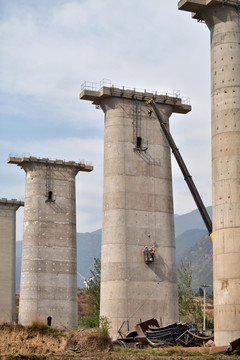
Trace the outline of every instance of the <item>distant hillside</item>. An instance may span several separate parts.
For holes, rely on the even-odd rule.
[[[213,285],[213,264],[212,257],[213,259],[212,248],[212,241],[208,235],[204,236],[191,247],[191,248],[186,251],[182,257],[184,262],[192,261],[192,287],[194,291],[198,290],[201,284],[205,283],[208,285]],[[212,286],[207,289],[208,293],[212,293]],[[179,259],[178,264],[179,266]]]
[[[188,230],[193,229],[201,229],[206,230],[206,227],[198,210],[197,209],[189,213],[182,215],[176,215],[174,216],[175,226],[175,235],[176,237]],[[210,217],[211,219],[212,217],[212,207],[206,207],[207,211]]]
[[[175,242],[176,240],[176,253],[177,261],[181,259],[181,258],[184,254],[187,251],[194,245],[203,237],[208,234],[206,230],[195,229],[191,229],[186,231],[182,234],[176,237]]]
[[[198,210],[195,210],[187,214],[181,215],[175,215],[176,250],[178,264],[182,256],[186,262],[188,258],[192,260],[194,277],[193,275],[194,286],[200,282],[209,282],[211,277],[210,271],[212,267],[212,261],[209,266],[210,259],[209,248],[209,241],[203,241],[207,232]],[[94,262],[94,258],[101,258],[101,229],[100,229],[90,233],[77,233],[77,257],[78,287],[84,287],[84,278],[89,278],[91,269],[93,269]],[[22,246],[22,241],[16,242],[16,291],[19,292],[20,284],[21,258]],[[211,216],[211,209],[209,206],[208,211]],[[197,272],[195,276],[195,271]]]
[[[84,278],[90,278],[90,269],[93,269],[94,262],[94,258],[101,258],[101,228],[91,233],[77,233],[77,273],[78,271],[77,281],[78,287],[84,287]],[[21,263],[22,241],[18,241],[16,244],[16,292],[18,293],[20,290],[20,283]]]

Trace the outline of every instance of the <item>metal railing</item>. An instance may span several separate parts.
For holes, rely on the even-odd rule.
[[[85,81],[81,86],[81,91],[86,90],[99,91],[99,89],[105,86],[108,87],[112,87],[111,80],[103,78],[99,83]]]
[[[35,160],[37,161],[46,160],[46,164],[48,161],[53,162],[58,161],[62,161],[63,163],[68,162],[75,162],[78,164],[83,165],[87,165],[92,166],[92,162],[90,161],[86,161],[82,159],[78,159],[78,161],[72,160],[63,159],[63,160],[51,158],[45,158],[32,156],[30,153],[22,153],[21,155],[17,154],[10,153],[8,156],[10,159],[10,157],[14,158],[18,158],[22,159],[23,158],[27,158],[30,160]]]
[[[114,90],[121,90],[123,94],[126,91],[130,91],[134,94],[135,92],[139,92],[145,94],[153,94],[154,96],[158,96],[158,95],[166,97],[170,97],[178,99],[181,99],[182,103],[186,105],[190,105],[190,99],[191,98],[187,97],[180,96],[180,90],[173,90],[173,93],[162,92],[144,89],[129,87],[124,86],[120,86],[112,84],[111,80],[107,79],[103,79],[98,83],[85,81],[81,86],[81,91],[87,90],[94,91],[98,91],[103,87],[107,87],[111,88],[114,94]]]

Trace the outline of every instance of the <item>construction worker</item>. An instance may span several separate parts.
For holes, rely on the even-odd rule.
[[[147,246],[145,246],[144,251],[144,261],[147,262],[148,262],[149,258],[149,251]]]
[[[154,258],[155,250],[154,244],[151,248],[150,253],[152,260],[153,262]]]

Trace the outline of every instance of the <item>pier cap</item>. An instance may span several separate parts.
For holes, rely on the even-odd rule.
[[[104,86],[99,89],[93,88],[95,89],[89,89],[86,85],[85,89],[83,84],[83,87],[79,97],[84,100],[90,100],[93,104],[97,105],[101,105],[101,102],[105,99],[111,97],[116,97],[133,100],[146,101],[152,98],[154,99],[156,103],[161,104],[169,105],[173,107],[173,112],[185,114],[191,111],[191,105],[183,103],[181,98],[177,96],[170,96],[166,93],[167,94],[157,94],[157,92],[139,91],[134,89],[120,88],[116,87],[112,85],[111,87]]]
[[[24,202],[20,200],[14,199],[0,198],[0,204],[7,205],[18,206],[16,207],[24,206]]]
[[[192,12],[192,17],[198,20],[203,20],[202,14],[201,14],[203,10],[206,10],[206,8],[216,5],[224,5],[237,6],[238,2],[238,0],[225,0],[227,1],[219,0],[180,0],[178,3],[178,9],[181,10],[185,11]]]
[[[13,164],[17,164],[18,166],[22,166],[27,163],[41,163],[47,165],[59,166],[74,167],[78,169],[78,171],[89,172],[90,172],[95,168],[91,165],[88,165],[82,162],[76,163],[78,162],[71,161],[55,160],[51,160],[47,158],[27,157],[9,157],[7,161],[9,163]]]

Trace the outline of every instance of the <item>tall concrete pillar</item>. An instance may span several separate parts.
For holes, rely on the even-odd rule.
[[[155,96],[150,94],[115,88],[102,87],[99,91],[84,90],[80,95],[80,99],[91,100],[95,104],[100,105],[105,114],[104,127],[104,177],[102,247],[101,294],[100,315],[107,317],[111,324],[110,332],[113,338],[119,337],[118,331],[120,327],[123,333],[129,329],[133,329],[138,322],[147,320],[154,317],[162,321],[163,325],[179,320],[178,309],[177,282],[172,190],[170,149],[162,133],[157,119],[153,114],[149,118],[145,100]],[[190,106],[182,104],[180,99],[163,96],[156,96],[155,100],[167,123],[172,112],[178,112],[185,113],[191,110]],[[155,244],[156,250],[154,263],[144,263],[143,252],[145,244],[149,247]]]
[[[5,198],[1,198],[0,201],[0,322],[4,321],[8,322],[12,322],[16,320],[16,300],[15,296],[16,290],[16,212],[19,207],[25,204],[21,201],[17,201],[16,199],[8,200]]]
[[[53,326],[63,326],[67,328],[77,327],[77,281],[76,258],[76,215],[75,192],[75,177],[79,171],[92,172],[93,167],[81,163],[67,162],[60,160],[38,159],[33,157],[25,158],[19,158],[9,157],[8,163],[16,164],[24,169],[26,174],[23,243],[20,291],[19,322],[24,325],[30,325],[33,319],[39,316],[47,322],[47,318]]]
[[[233,340],[240,337],[240,13],[239,2],[235,0],[197,0],[193,1],[183,0],[179,2],[179,9],[193,12],[193,18],[205,21],[211,33],[211,84],[212,106],[212,170],[213,192],[213,266],[214,288],[214,328],[216,345],[226,345]]]

